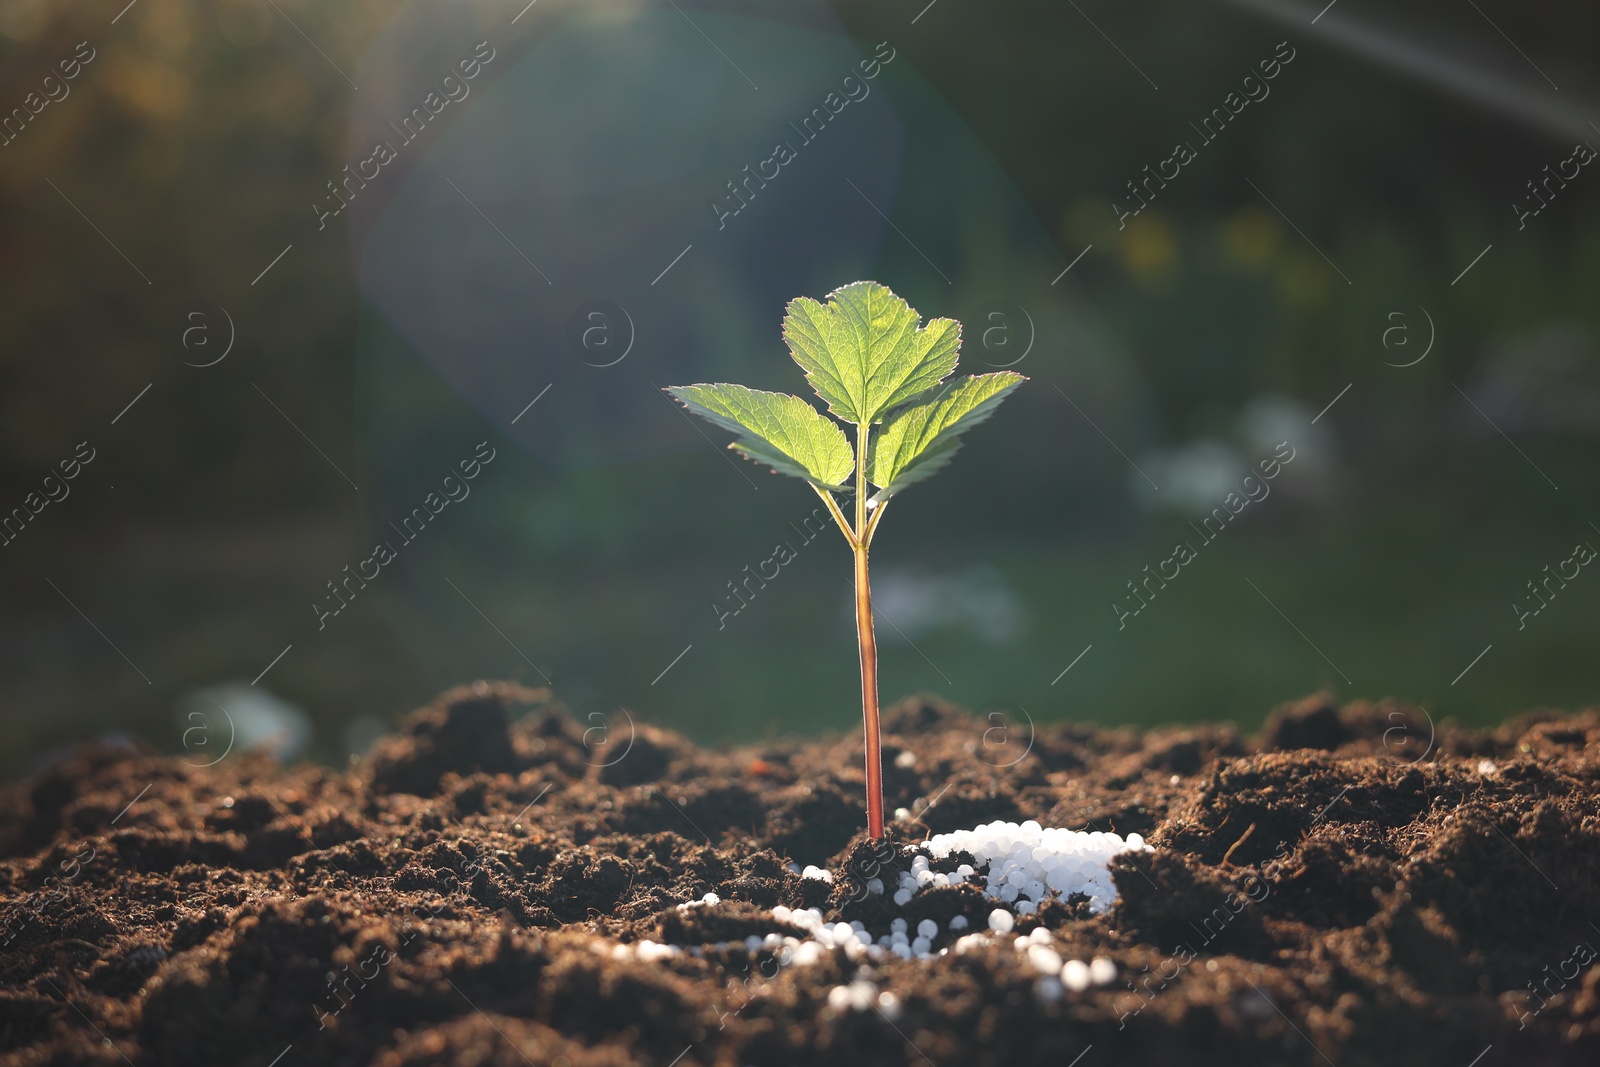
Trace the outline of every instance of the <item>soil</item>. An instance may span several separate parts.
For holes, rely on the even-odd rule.
[[[1486,732],[1458,729],[1398,703],[1336,705],[1321,695],[1278,710],[1253,738],[1225,725],[1140,731],[1069,725],[1014,730],[922,698],[886,713],[886,787],[898,842],[999,819],[1142,834],[1156,849],[1116,860],[1117,904],[1097,917],[1077,898],[1018,920],[1017,934],[1045,925],[1062,958],[1114,960],[1116,981],[1051,999],[1011,936],[931,960],[851,961],[832,948],[808,965],[746,949],[745,936],[801,932],[771,916],[773,906],[810,907],[886,934],[893,914],[985,925],[992,904],[973,886],[924,889],[902,911],[861,885],[909,866],[909,855],[864,840],[859,735],[708,750],[642,723],[580,724],[543,691],[483,682],[444,694],[347,771],[235,755],[210,768],[122,742],[87,745],[0,794],[0,1059],[7,1063],[500,1065],[989,1064],[1095,1067],[1111,1064],[1596,1064],[1600,1054],[1600,713],[1533,713]],[[828,1004],[832,988],[863,979],[898,999],[879,1011]],[[615,948],[649,939],[687,950],[662,960]],[[832,884],[796,873],[810,863],[834,872]],[[682,909],[711,892],[723,903]]]

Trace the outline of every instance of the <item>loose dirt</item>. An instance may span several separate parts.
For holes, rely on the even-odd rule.
[[[1116,980],[1054,998],[1011,935],[931,960],[852,961],[831,948],[809,964],[746,948],[745,937],[801,933],[769,910],[810,907],[885,935],[895,915],[939,920],[941,947],[957,914],[981,930],[993,905],[974,885],[921,891],[903,910],[863,886],[909,867],[909,855],[864,841],[859,736],[705,750],[672,733],[622,720],[588,732],[543,691],[483,682],[444,694],[347,772],[236,755],[209,769],[127,744],[88,745],[0,794],[0,1057],[5,1063],[499,1065],[978,1065],[1241,1064],[1590,1064],[1600,1059],[1600,714],[1530,713],[1491,731],[1459,730],[1400,703],[1336,705],[1322,695],[1278,710],[1253,738],[1225,726],[1138,730],[1059,725],[1031,732],[916,698],[886,713],[886,788],[898,843],[998,819],[1144,835],[1156,851],[1115,861],[1119,902],[1097,917],[1077,898],[1017,920],[1016,935],[1044,925],[1062,959],[1113,960]],[[856,981],[888,994],[862,1010],[828,1001],[831,989]],[[644,940],[682,947],[667,959],[640,958]],[[810,863],[834,872],[832,884],[798,875]],[[712,892],[721,904],[680,909]]]

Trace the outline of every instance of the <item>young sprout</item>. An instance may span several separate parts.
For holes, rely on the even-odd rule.
[[[824,303],[803,296],[788,303],[782,336],[811,386],[835,418],[855,428],[854,450],[841,427],[800,397],[722,383],[669,387],[666,391],[691,411],[738,435],[730,447],[776,472],[806,480],[827,505],[853,553],[864,728],[868,826],[873,840],[884,835],[883,799],[875,633],[868,570],[868,550],[892,496],[947,464],[959,447],[958,436],[988,417],[1003,398],[1026,379],[1011,371],[947,379],[956,368],[961,325],[953,319],[934,319],[919,327],[919,314],[893,292],[876,282],[860,281],[835,290]],[[854,522],[848,521],[835,494],[853,498]]]

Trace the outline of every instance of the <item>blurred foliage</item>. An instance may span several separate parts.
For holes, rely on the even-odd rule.
[[[1451,90],[1342,50],[1308,26],[1288,30],[1232,3],[1084,5],[979,5],[911,3],[833,6],[852,36],[888,40],[982,142],[1059,248],[1059,263],[1025,265],[1046,279],[1092,245],[1055,293],[1143,385],[1104,427],[1150,451],[1236,435],[1241,412],[1261,395],[1295,397],[1312,412],[1355,382],[1330,418],[1335,464],[1324,481],[1236,531],[1119,646],[1102,641],[1124,582],[1169,551],[1177,519],[1141,511],[1129,466],[1042,380],[1015,401],[1033,412],[1026,428],[976,435],[944,486],[906,499],[880,556],[932,575],[987,563],[1029,620],[1017,639],[990,645],[949,624],[907,642],[885,635],[884,695],[929,688],[970,703],[1015,702],[1036,716],[1146,722],[1205,717],[1259,718],[1272,702],[1327,684],[1350,696],[1424,698],[1440,711],[1484,722],[1531,704],[1592,702],[1597,588],[1582,584],[1454,687],[1448,678],[1511,620],[1505,604],[1588,528],[1600,450],[1600,372],[1591,342],[1600,323],[1600,179],[1586,173],[1521,233],[1508,206],[1570,143]],[[751,505],[725,463],[686,431],[676,452],[562,472],[529,457],[456,395],[360,295],[347,241],[300,242],[258,282],[251,281],[306,224],[306,202],[345,163],[351,64],[395,16],[394,3],[149,0],[0,0],[0,106],[15,108],[83,40],[97,53],[76,80],[1,150],[0,491],[11,508],[83,439],[100,449],[84,477],[4,550],[2,769],[13,774],[45,747],[116,729],[177,749],[176,701],[198,685],[254,677],[306,622],[305,594],[367,553],[383,517],[481,439],[494,438],[505,459],[479,486],[472,535],[424,544],[326,638],[297,647],[267,682],[317,720],[315,756],[340,760],[360,733],[470,675],[552,676],[576,708],[615,706],[709,737],[853,724],[852,670],[842,550],[816,546],[717,643],[702,640],[680,689],[650,680],[713,616],[702,606],[813,502],[766,491]],[[1122,231],[1111,201],[1286,36],[1300,53],[1272,90]],[[1441,57],[1543,93],[1545,84],[1471,8],[1431,1],[1383,14],[1375,32],[1424,40]],[[1547,1],[1490,10],[1499,28],[1578,100],[1600,97],[1582,47],[1600,32],[1600,9]],[[198,306],[225,307],[238,327],[238,351],[221,365],[196,370],[179,339]],[[1422,308],[1439,324],[1431,358],[1402,371],[1383,365],[1389,313]],[[946,242],[995,276],[1020,268],[982,212],[949,218]],[[463,5],[452,16],[494,26],[508,54],[552,31],[577,8],[545,0],[507,33],[507,11]],[[1351,675],[1348,682],[1259,602],[1247,576]],[[1528,463],[1462,401],[1481,397]],[[1098,650],[1056,686],[1049,680],[1091,641]],[[588,16],[627,20],[640,5],[609,2]],[[436,574],[452,574],[474,600],[440,589]],[[1469,284],[1451,281],[1491,241]],[[1155,91],[1095,26],[1157,81]]]

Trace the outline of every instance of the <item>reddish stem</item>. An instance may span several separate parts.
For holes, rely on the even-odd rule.
[[[858,544],[855,548],[856,617],[860,655],[865,745],[865,767],[869,837],[875,841],[884,837],[884,827],[881,745],[877,677],[877,655],[868,571],[868,553],[865,544]]]

